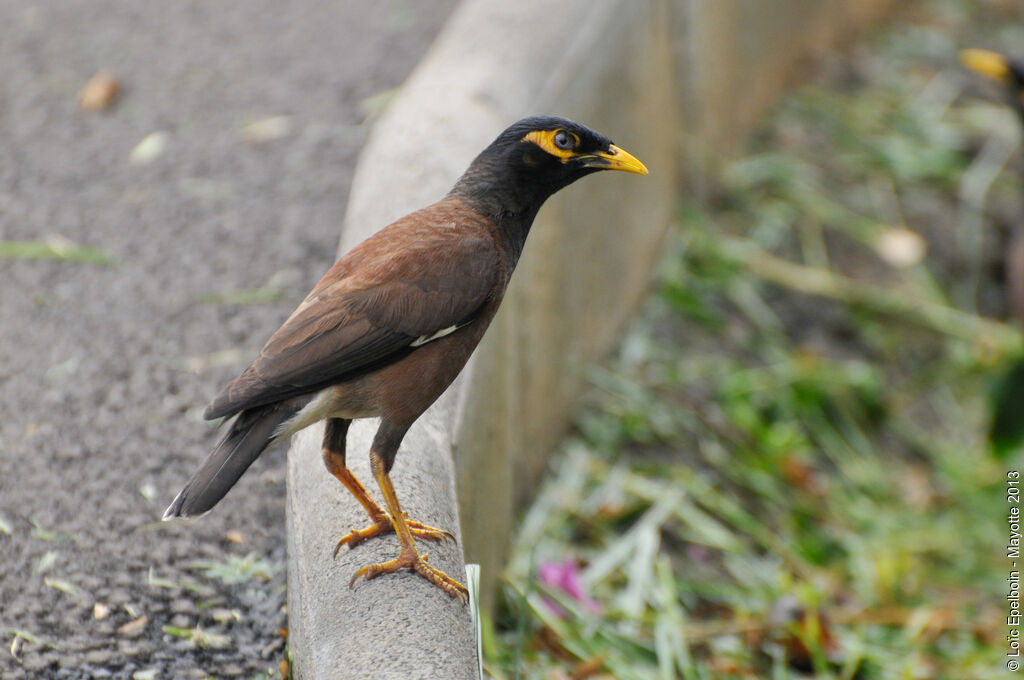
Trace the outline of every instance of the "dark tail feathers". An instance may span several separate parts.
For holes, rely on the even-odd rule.
[[[278,403],[242,411],[232,423],[229,430],[163,514],[163,520],[200,515],[208,511],[217,504],[270,443],[278,426],[299,410],[294,404]]]

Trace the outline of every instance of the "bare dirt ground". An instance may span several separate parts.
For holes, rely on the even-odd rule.
[[[455,0],[388,0],[374,3],[250,0],[244,3],[0,0],[0,241],[50,241],[66,259],[0,259],[0,678],[179,678],[275,676],[285,648],[284,457],[282,450],[265,455],[211,514],[191,523],[159,523],[159,516],[218,436],[217,427],[200,419],[205,403],[244,366],[333,260],[352,172],[374,103],[406,77],[447,16]],[[86,115],[78,110],[77,91],[99,69],[109,69],[122,81],[122,94],[110,110]],[[165,148],[146,162],[131,162],[135,145],[158,130]],[[73,261],[67,243],[100,249],[108,263]],[[251,129],[246,125],[274,116],[289,116]],[[408,140],[436,150],[437,140]]]

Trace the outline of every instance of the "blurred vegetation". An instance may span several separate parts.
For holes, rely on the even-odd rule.
[[[1005,678],[1007,542],[1006,472],[1022,461],[1018,448],[995,455],[986,439],[993,386],[1021,357],[1021,335],[1006,316],[1001,255],[1009,228],[1023,216],[1018,123],[996,96],[956,65],[957,48],[978,40],[995,47],[1024,44],[1021,9],[1012,3],[927,2],[912,23],[901,23],[826,68],[819,81],[787,97],[759,134],[750,155],[722,167],[715,196],[683,206],[657,288],[626,336],[618,358],[589,372],[594,392],[520,530],[497,619],[484,625],[487,669],[496,678]]]

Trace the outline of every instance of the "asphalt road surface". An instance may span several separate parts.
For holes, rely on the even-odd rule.
[[[207,401],[253,358],[263,342],[332,263],[355,161],[374,112],[406,77],[451,11],[455,0],[381,0],[371,2],[121,2],[90,0],[0,2],[0,404],[0,678],[274,678],[285,649],[284,452],[267,453],[209,516],[186,523],[159,523],[160,514],[219,436],[216,426],[200,418]],[[85,114],[78,109],[79,90],[102,68],[119,78],[121,91],[110,110]],[[35,247],[43,259],[13,257]],[[438,140],[407,140],[436,151]]]

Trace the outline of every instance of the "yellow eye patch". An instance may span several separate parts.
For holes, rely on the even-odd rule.
[[[551,155],[561,159],[563,163],[578,154],[572,149],[564,149],[560,148],[555,144],[554,139],[557,133],[562,132],[571,136],[574,140],[573,147],[578,147],[580,143],[580,139],[576,134],[566,130],[554,129],[556,130],[538,130],[532,131],[523,137],[520,141],[527,142],[532,142]]]

